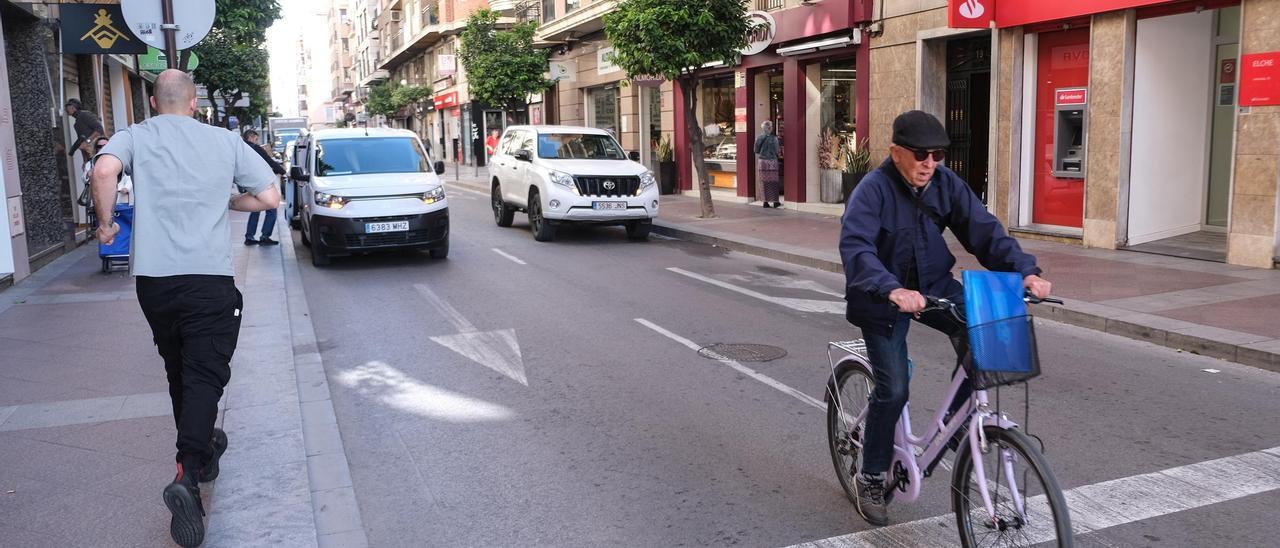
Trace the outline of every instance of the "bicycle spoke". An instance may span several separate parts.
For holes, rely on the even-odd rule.
[[[963,522],[962,533],[966,530],[971,534],[971,546],[1029,546],[1058,540],[1059,521],[1066,523],[1065,506],[1061,507],[1061,515],[1057,514],[1048,495],[1048,486],[1033,462],[1024,452],[1026,448],[1010,443],[1009,435],[1001,433],[993,437],[990,450],[984,454],[968,454],[970,461],[966,463],[962,483],[954,486],[957,513]],[[981,496],[974,469],[981,465],[987,472],[988,489],[991,505],[989,511]]]

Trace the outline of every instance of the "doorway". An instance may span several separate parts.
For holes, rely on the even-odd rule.
[[[990,59],[991,43],[988,35],[955,39],[947,41],[946,50],[947,74],[945,108],[945,124],[951,144],[948,150],[947,166],[968,183],[983,204],[987,203],[990,95]]]

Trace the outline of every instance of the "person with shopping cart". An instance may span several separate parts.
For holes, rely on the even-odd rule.
[[[230,362],[236,346],[242,315],[242,297],[235,284],[231,254],[230,209],[249,212],[276,209],[281,199],[272,170],[236,133],[200,123],[192,117],[197,107],[195,86],[189,74],[171,68],[158,76],[151,101],[158,115],[115,134],[96,157],[92,175],[94,202],[101,220],[97,233],[100,243],[111,244],[121,230],[111,215],[121,171],[133,176],[134,209],[131,272],[136,277],[137,299],[152,331],[154,341],[165,365],[177,434],[177,476],[163,491],[163,499],[171,514],[170,533],[180,546],[198,546],[203,540],[205,527],[198,483],[214,480],[219,474],[219,458],[229,445],[225,433],[215,428],[219,401],[231,375]],[[233,184],[249,191],[232,195]]]
[[[1049,297],[1052,284],[1041,277],[1034,257],[1023,250],[960,177],[943,164],[950,141],[939,119],[918,109],[899,115],[894,121],[890,157],[863,179],[850,197],[843,217],[839,247],[846,277],[847,320],[862,330],[875,382],[867,415],[860,473],[856,476],[857,508],[862,517],[874,525],[887,525],[886,478],[894,447],[894,428],[908,399],[910,374],[906,338],[912,318],[949,336],[960,360],[968,352],[965,329],[937,311],[926,312],[926,295],[945,298],[963,307],[963,286],[951,275],[955,261],[942,234],[948,227],[963,246],[989,270],[1020,273],[1025,290],[1037,298]],[[972,390],[967,380],[951,405],[965,402]]]

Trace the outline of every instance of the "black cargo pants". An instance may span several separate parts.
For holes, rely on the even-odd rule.
[[[166,277],[136,277],[136,286],[139,303],[153,333],[153,340],[165,364],[174,417],[178,432],[176,460],[186,469],[196,470],[212,458],[211,441],[220,399],[230,377],[230,361],[236,347],[241,320],[242,298],[231,276],[182,275]]]

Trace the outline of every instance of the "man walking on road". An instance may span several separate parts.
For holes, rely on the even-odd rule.
[[[177,431],[177,474],[162,496],[172,514],[170,532],[175,542],[185,547],[201,545],[204,536],[203,507],[197,482],[213,481],[219,474],[218,460],[227,447],[227,435],[215,427],[219,401],[230,376],[230,362],[236,346],[241,319],[242,298],[235,285],[230,245],[229,208],[239,211],[273,210],[281,200],[271,169],[234,133],[195,121],[196,99],[194,84],[188,74],[171,68],[157,78],[151,104],[159,115],[117,133],[97,156],[91,180],[100,224],[97,235],[100,242],[111,243],[121,229],[111,221],[118,175],[123,171],[134,177],[135,221],[131,251],[131,270],[136,279],[138,301],[153,333],[153,341],[164,361]],[[232,196],[232,183],[250,192]]]
[[[942,164],[950,140],[938,118],[921,111],[909,111],[894,119],[890,157],[858,184],[844,213],[839,247],[846,277],[847,320],[862,329],[876,384],[867,411],[860,473],[855,474],[857,511],[872,525],[887,525],[886,476],[893,455],[895,425],[908,398],[910,374],[906,339],[911,318],[948,335],[960,360],[968,351],[967,331],[940,311],[922,312],[926,305],[925,295],[945,298],[963,307],[963,286],[950,274],[955,261],[942,234],[946,227],[989,270],[1021,273],[1025,288],[1038,298],[1049,297],[1051,284],[1042,278],[1034,256],[1027,254],[977,198],[967,183]],[[951,412],[967,399],[972,389],[967,380],[953,401]]]
[[[276,245],[280,242],[271,239],[277,218],[277,210],[273,208],[266,211],[264,217],[261,234],[261,238],[254,239],[258,226],[259,212],[252,212],[248,219],[244,245],[262,245],[267,246]],[[247,130],[244,135],[244,140],[271,168],[276,175],[285,175],[285,170],[281,165],[269,156],[259,143],[259,133],[254,130]]]

